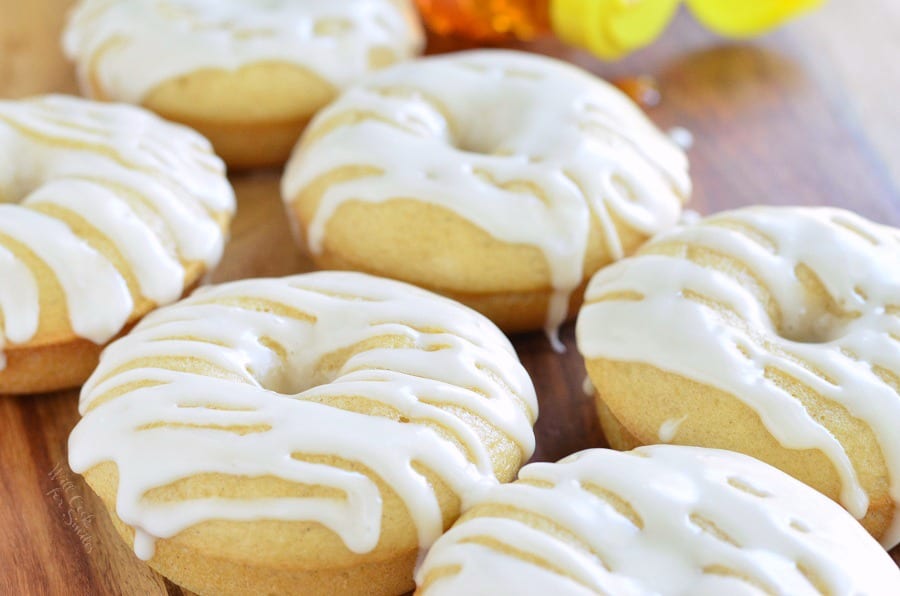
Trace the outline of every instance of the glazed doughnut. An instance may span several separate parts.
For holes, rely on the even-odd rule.
[[[626,452],[598,449],[583,451],[555,463],[535,463],[522,468],[518,482],[493,488],[471,499],[462,517],[431,549],[417,575],[420,596],[478,594],[629,595],[695,596],[785,594],[807,596],[865,594],[872,596],[897,594],[900,572],[894,562],[848,513],[822,495],[769,465],[734,452],[679,446],[657,445]]]
[[[105,351],[99,367],[83,389],[80,406],[83,417],[69,438],[70,464],[103,499],[119,532],[152,567],[179,584],[201,594],[400,594],[413,588],[413,569],[420,548],[427,548],[458,516],[461,495],[511,479],[533,451],[537,404],[531,382],[507,339],[487,319],[459,304],[405,284],[349,272],[322,272],[285,278],[242,281],[200,289],[191,298],[153,313]]]
[[[94,368],[103,345],[158,305],[175,301],[218,262],[234,206],[234,195],[224,175],[224,167],[203,137],[181,126],[170,124],[139,108],[98,103],[62,96],[45,96],[21,101],[0,101],[0,221],[0,394],[45,392],[80,385]]]
[[[369,72],[420,53],[424,39],[410,0],[343,0],[339,2],[315,0],[244,0],[240,2],[211,2],[203,0],[82,0],[73,12],[62,40],[67,56],[76,63],[83,93],[94,98],[141,104],[168,119],[187,124],[210,139],[218,152],[232,168],[283,164],[309,118],[336,95],[338,91]]]
[[[574,67],[555,60],[521,52],[490,50],[459,53],[398,65],[367,78],[320,113],[303,136],[286,168],[282,191],[299,238],[321,268],[360,270],[410,282],[456,299],[484,313],[507,332],[545,328],[551,336],[582,298],[578,288],[600,267],[627,254],[653,234],[674,225],[690,190],[686,156],[617,89]]]
[[[900,432],[900,232],[840,209],[757,207],[723,213],[660,236],[642,247],[638,254],[598,273],[589,286],[577,326],[577,341],[597,393],[600,416],[611,444],[618,448],[664,442],[730,449],[756,457],[784,470],[844,505],[887,548],[900,542]]]

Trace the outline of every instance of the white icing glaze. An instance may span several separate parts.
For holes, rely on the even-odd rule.
[[[487,319],[459,304],[405,284],[356,273],[323,272],[280,279],[251,280],[204,288],[188,299],[150,314],[130,334],[107,347],[98,369],[82,390],[80,408],[84,416],[70,436],[69,449],[71,468],[80,474],[105,461],[116,462],[120,476],[115,510],[121,519],[138,530],[134,549],[141,558],[151,558],[155,538],[167,538],[204,520],[315,520],[334,531],[355,553],[373,550],[380,536],[382,500],[376,484],[363,474],[292,458],[292,453],[333,455],[365,465],[394,489],[406,505],[417,527],[420,547],[429,546],[442,531],[441,511],[430,486],[410,465],[416,461],[435,471],[460,496],[497,482],[486,444],[450,408],[464,408],[499,430],[520,446],[523,462],[534,451],[533,423],[538,409],[533,387],[508,340]],[[298,483],[334,487],[347,495],[346,499],[269,498],[252,500],[225,498],[153,503],[141,498],[149,490],[208,471],[248,477],[271,475]],[[158,357],[202,359],[233,377],[229,380],[146,365],[119,373],[132,361]],[[409,341],[409,347],[383,347],[357,352],[331,374],[319,370],[322,357],[385,334]],[[323,403],[333,396],[356,396],[396,410],[406,421],[343,410]],[[93,402],[110,391],[138,381],[153,381],[155,385],[132,390],[92,409]],[[242,298],[275,305],[266,312],[236,304]],[[269,429],[242,435],[230,434],[228,428],[261,426]],[[433,430],[435,424],[452,434],[470,455]],[[286,314],[300,311],[310,316],[304,319]]]
[[[685,151],[691,149],[694,143],[694,137],[690,130],[680,126],[676,126],[668,130],[667,134],[673,142]]]
[[[7,337],[11,342],[24,343],[37,332],[39,322],[38,289],[36,281],[28,268],[11,253],[0,245],[0,280],[4,280],[0,287],[0,313],[4,314],[2,333],[0,333],[0,371],[6,367],[6,360],[3,350]],[[11,318],[5,313],[15,313]]]
[[[238,1],[182,0],[82,0],[73,12],[63,38],[64,48],[70,59],[77,61],[82,88],[87,91],[92,90],[91,77],[96,76],[105,94],[113,99],[137,103],[161,83],[203,69],[235,70],[250,64],[267,61],[289,62],[307,68],[338,88],[346,86],[371,70],[369,53],[376,48],[388,49],[399,59],[411,58],[421,50],[423,39],[410,0],[346,0],[327,2],[319,0],[244,0]]]
[[[352,201],[382,202],[397,198],[412,198],[450,209],[503,242],[536,246],[546,257],[556,292],[548,309],[546,329],[551,340],[567,313],[569,295],[583,281],[583,265],[592,218],[599,222],[605,235],[608,255],[616,260],[624,255],[612,216],[649,236],[675,224],[683,201],[690,193],[686,156],[617,89],[568,64],[522,52],[485,50],[428,58],[378,72],[348,91],[316,117],[287,165],[281,191],[288,204],[316,179],[345,165],[366,166],[381,172],[332,185],[322,197],[306,235],[311,252],[321,253],[328,222],[342,204]],[[321,136],[317,131],[334,119],[349,113],[363,114]],[[527,189],[530,185],[541,190],[537,194]]]
[[[555,464],[537,463],[522,468],[520,478],[540,485],[517,483],[497,486],[467,501],[466,509],[488,504],[530,513],[560,532],[553,533],[501,514],[479,515],[458,523],[434,544],[416,578],[420,588],[430,573],[455,567],[420,592],[425,596],[472,594],[573,594],[747,595],[893,594],[900,585],[900,572],[887,554],[849,515],[829,499],[772,467],[749,457],[724,451],[678,446],[651,446],[628,453],[597,449],[580,452]],[[637,523],[621,512],[615,501],[625,502]],[[545,561],[547,566],[535,565],[534,559]]]
[[[183,291],[184,270],[176,256],[167,251],[160,240],[138,215],[108,188],[83,180],[50,181],[29,197],[29,205],[52,204],[88,216],[92,225],[103,232],[121,253],[134,272],[144,296],[158,303],[168,303],[177,300]]]
[[[4,325],[0,333],[0,351],[7,341],[21,345],[35,336],[40,318],[38,286],[35,275],[4,242],[4,237],[26,247],[51,270],[64,293],[72,331],[100,345],[118,333],[133,313],[134,300],[122,275],[106,257],[62,220],[40,208],[64,209],[84,220],[116,248],[133,273],[142,296],[156,303],[169,303],[181,295],[185,278],[184,261],[202,261],[211,267],[221,256],[224,236],[213,215],[226,216],[234,210],[234,198],[222,165],[203,138],[185,128],[168,124],[141,109],[108,105],[60,96],[49,96],[23,101],[0,101],[0,142],[7,167],[0,167],[0,194],[14,202],[0,203],[0,305]]]
[[[665,443],[670,443],[675,437],[680,426],[689,417],[686,415],[679,417],[666,420],[659,428],[658,435],[660,442]]]
[[[582,383],[582,389],[583,393],[587,396],[595,396],[595,389],[589,375],[586,375]]]
[[[684,209],[681,214],[678,221],[678,225],[693,225],[697,223],[701,220],[703,216],[698,212],[694,210],[690,209]]]
[[[59,220],[21,207],[5,205],[0,207],[0,233],[26,245],[44,262],[52,269],[66,296],[73,331],[79,336],[87,338],[99,344],[113,336],[124,325],[134,306],[131,295],[124,280],[109,261],[91,247]],[[14,321],[17,315],[16,311],[4,312],[4,316]],[[85,283],[85,272],[91,283]]]
[[[781,371],[866,423],[876,435],[890,473],[891,495],[900,501],[900,397],[876,372],[876,368],[900,375],[900,232],[839,209],[756,207],[725,213],[658,237],[641,250],[646,253],[604,269],[591,281],[577,326],[578,346],[585,357],[646,363],[725,391],[755,410],[768,430],[783,446],[793,449],[818,449],[830,459],[842,481],[841,501],[856,517],[864,516],[869,502],[843,445],[808,413],[799,400],[764,377],[767,367]],[[702,267],[688,259],[652,254],[656,246],[678,243],[711,250],[743,263],[771,295],[781,320],[774,322],[756,297],[729,274]],[[796,270],[801,263],[814,272],[845,318],[816,309]],[[687,291],[727,306],[743,323],[730,322],[702,303],[684,296]],[[881,541],[889,547],[900,542],[900,515],[895,514],[893,527]],[[593,302],[613,292],[638,292],[642,300],[612,299]]]

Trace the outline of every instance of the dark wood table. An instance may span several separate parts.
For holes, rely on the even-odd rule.
[[[756,203],[845,206],[879,222],[900,225],[900,193],[894,177],[900,177],[900,40],[900,10],[893,0],[873,0],[864,7],[834,0],[821,11],[776,33],[752,42],[730,43],[704,32],[683,13],[658,44],[616,64],[605,64],[549,40],[523,47],[569,59],[607,78],[648,75],[657,80],[662,100],[648,114],[662,127],[684,126],[696,137],[690,155],[696,190],[691,208],[703,213]],[[181,594],[182,590],[141,563],[116,535],[100,503],[66,464],[66,437],[77,420],[77,390],[30,397],[0,397],[0,594]],[[583,368],[570,324],[562,333],[568,352],[556,355],[540,333],[515,337],[513,342],[535,382],[541,406],[536,460],[555,460],[580,449],[603,445],[591,398],[582,393]],[[68,0],[0,0],[0,97],[17,97],[46,92],[76,93],[73,72],[60,53],[58,40]],[[240,202],[231,242],[213,280],[282,275],[310,270],[310,265],[291,242],[277,187],[279,171],[265,171],[232,177]],[[67,524],[67,509],[78,504],[95,513],[87,546]],[[464,46],[454,40],[432,39],[429,51],[450,51]]]

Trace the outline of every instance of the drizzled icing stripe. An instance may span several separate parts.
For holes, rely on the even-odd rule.
[[[636,256],[600,272],[590,283],[577,328],[579,348],[588,360],[598,358],[646,363],[723,390],[755,410],[766,427],[785,448],[819,450],[831,460],[842,482],[841,501],[858,519],[866,514],[870,499],[861,485],[854,464],[841,442],[806,410],[798,398],[775,385],[766,375],[768,368],[784,372],[820,396],[846,409],[850,415],[868,425],[878,440],[889,471],[890,492],[896,504],[900,500],[900,397],[879,371],[900,376],[900,233],[842,210],[826,208],[759,208],[730,211],[654,239]],[[745,267],[772,299],[771,313],[749,289],[746,277],[706,268],[685,257],[688,251],[710,251]],[[895,513],[893,525],[881,540],[888,548],[900,542],[900,516]],[[731,313],[728,317],[708,304],[717,304]],[[814,297],[823,292],[829,297],[824,305]],[[615,296],[632,296],[640,299],[624,300]]]
[[[140,296],[159,304],[173,301],[183,293],[186,263],[196,260],[212,267],[221,256],[224,239],[222,227],[234,209],[234,195],[224,176],[224,168],[203,138],[183,127],[171,125],[137,108],[101,104],[59,96],[47,96],[23,101],[0,101],[0,142],[12,155],[0,169],[0,193],[8,202],[0,205],[0,272],[4,281],[0,302],[4,324],[0,338],[0,349],[7,341],[22,345],[35,337],[40,321],[39,276],[19,257],[14,247],[23,247],[50,269],[64,294],[72,332],[101,345],[119,332],[132,315],[135,302],[121,271],[64,220],[70,213],[86,222],[118,251],[137,283]]]
[[[469,500],[464,518],[433,545],[416,577],[422,596],[501,593],[522,594],[761,594],[890,594],[900,583],[900,571],[883,550],[847,513],[824,496],[766,464],[737,453],[689,447],[652,446],[625,453],[599,449],[583,451],[553,464],[530,464],[520,471],[520,482],[495,487]]]
[[[98,81],[105,95],[114,99],[137,103],[161,83],[204,69],[236,70],[244,66],[265,61],[288,62],[310,70],[337,88],[346,86],[373,68],[372,53],[378,50],[390,52],[394,61],[411,57],[420,51],[424,39],[410,0],[343,0],[339,2],[323,2],[319,0],[243,0],[239,2],[211,2],[200,0],[82,0],[73,11],[63,38],[63,46],[69,58],[76,61],[82,89],[93,91],[92,79]]]
[[[476,429],[455,413],[461,409],[473,414],[517,444],[523,462],[534,449],[533,423],[538,409],[533,387],[507,339],[484,317],[456,303],[404,284],[355,273],[324,272],[279,279],[241,281],[202,289],[188,299],[150,314],[130,334],[107,347],[99,367],[82,391],[80,407],[83,417],[69,437],[70,466],[81,474],[108,460],[118,466],[117,515],[138,531],[134,550],[145,560],[153,556],[153,543],[206,520],[313,520],[334,531],[352,552],[370,552],[379,542],[383,502],[376,483],[364,474],[296,459],[293,454],[334,456],[362,464],[394,489],[405,504],[417,528],[419,547],[430,545],[442,531],[442,513],[432,488],[412,464],[420,464],[434,471],[457,495],[468,495],[498,482],[491,451]],[[200,499],[155,504],[142,497],[150,490],[210,472],[249,477],[271,475],[291,482],[337,488],[347,499],[318,498]],[[397,415],[366,414],[329,405],[336,398],[375,404]],[[322,370],[323,357],[348,353],[336,370]],[[191,371],[190,363],[201,361],[216,371],[215,377]],[[260,429],[246,434],[230,434],[235,427]],[[181,371],[163,363],[180,360],[185,363]],[[105,397],[142,384],[108,401]]]
[[[30,247],[35,254],[52,269],[66,296],[73,331],[79,336],[101,344],[123,326],[135,305],[125,282],[110,262],[93,249],[59,220],[30,210],[4,204],[0,208],[0,233]],[[18,312],[4,312],[6,318],[15,319]],[[87,272],[91,283],[86,284],[83,278],[83,272]]]
[[[179,298],[183,290],[184,270],[176,257],[166,250],[151,228],[109,189],[87,181],[77,180],[63,180],[46,184],[32,194],[28,205],[52,204],[85,216],[98,229],[102,230],[122,254],[134,272],[144,296],[158,303],[169,303]]]
[[[288,204],[298,200],[301,193],[321,177],[346,166],[370,170],[371,174],[330,185],[324,192],[305,233],[311,252],[321,253],[328,223],[342,205],[350,201],[382,202],[398,198],[417,200],[447,208],[504,242],[534,246],[546,256],[555,290],[545,326],[552,337],[566,316],[569,295],[583,281],[583,267],[592,221],[600,222],[611,260],[624,256],[614,218],[648,236],[673,225],[690,190],[685,154],[650,124],[639,110],[614,88],[569,65],[543,57],[510,51],[476,51],[422,60],[381,71],[350,90],[315,118],[286,168],[281,193]]]

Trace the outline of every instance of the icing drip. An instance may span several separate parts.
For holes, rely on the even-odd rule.
[[[583,393],[587,396],[595,396],[595,389],[591,380],[590,377],[586,375],[582,383],[582,389]]]
[[[557,353],[561,354],[566,352],[566,348],[559,336],[559,328],[566,319],[568,314],[569,298],[572,290],[568,289],[562,290],[556,289],[552,294],[549,302],[547,315],[544,327],[544,332],[553,350]]]
[[[0,286],[0,311],[4,316],[0,336],[0,370],[4,369],[6,362],[3,348],[7,338],[14,343],[23,343],[29,339],[37,332],[39,320],[38,295],[37,284],[30,270],[11,253],[0,245],[0,279],[5,280]]]
[[[675,144],[686,151],[692,148],[694,141],[694,137],[690,130],[683,127],[676,126],[668,130],[668,135]]]
[[[600,272],[590,283],[577,328],[578,347],[586,357],[646,363],[722,390],[756,410],[765,426],[782,445],[791,449],[818,449],[830,459],[842,481],[841,501],[857,518],[865,515],[869,501],[844,446],[804,408],[799,399],[772,383],[766,371],[779,370],[868,425],[877,437],[890,473],[891,495],[900,503],[900,399],[886,376],[900,374],[900,233],[842,210],[825,208],[749,208],[722,214],[660,236],[644,247],[640,256],[623,261]],[[706,268],[686,258],[655,254],[675,245],[711,251],[742,264],[772,298],[774,316],[765,310],[759,299],[732,274]],[[900,542],[900,515],[894,514],[894,524],[882,541],[888,548]],[[826,309],[813,301],[815,285],[828,294]],[[722,310],[712,309],[709,304],[722,305]],[[635,301],[620,297],[639,296]]]
[[[131,317],[135,302],[122,272],[82,234],[67,223],[69,217],[79,218],[118,252],[136,281],[141,296],[157,304],[175,301],[183,292],[186,262],[200,261],[211,267],[221,256],[224,237],[216,218],[226,219],[234,209],[234,198],[221,164],[201,137],[185,128],[174,126],[135,108],[99,104],[60,96],[50,96],[24,101],[0,101],[0,144],[13,158],[6,161],[15,167],[0,168],[0,194],[17,198],[14,203],[0,203],[0,312],[0,351],[6,342],[24,344],[36,336],[41,313],[38,278],[14,247],[24,247],[49,268],[64,294],[72,332],[101,345],[117,334]],[[5,362],[0,355],[0,370]]]
[[[680,417],[666,420],[659,428],[658,435],[660,442],[665,443],[670,443],[675,437],[680,426],[688,417],[687,415]]]
[[[690,209],[684,209],[681,214],[678,221],[678,225],[683,226],[692,225],[697,224],[701,220],[703,216],[698,212],[694,210]]]
[[[64,49],[71,60],[77,60],[82,89],[93,90],[92,80],[95,76],[106,96],[136,104],[162,82],[205,69],[221,69],[233,71],[250,64],[267,61],[289,62],[308,69],[338,88],[344,87],[372,69],[372,51],[389,51],[395,61],[418,54],[424,41],[411,4],[406,0],[343,0],[339,2],[323,2],[319,0],[243,0],[239,2],[211,2],[203,0],[82,0],[72,14],[63,39]]]
[[[474,428],[453,412],[462,408],[516,442],[524,462],[534,449],[533,423],[538,409],[533,387],[507,339],[484,317],[456,303],[404,284],[355,273],[322,272],[281,279],[244,281],[201,289],[188,299],[150,314],[127,336],[113,343],[104,353],[99,368],[83,388],[80,407],[84,417],[71,434],[69,448],[71,468],[80,474],[105,461],[115,462],[119,471],[116,513],[126,523],[140,530],[134,549],[143,559],[153,556],[152,540],[170,537],[207,519],[317,521],[337,534],[352,552],[370,552],[379,541],[383,502],[376,483],[365,474],[294,458],[294,454],[332,456],[364,465],[395,490],[405,504],[417,528],[420,548],[430,545],[442,531],[442,515],[434,490],[412,464],[432,469],[457,495],[470,494],[497,482],[489,450]],[[209,498],[160,503],[141,498],[149,491],[195,475],[214,472],[243,477],[275,476],[291,482],[337,488],[347,498]],[[143,364],[157,358],[203,361],[221,372],[215,376]],[[322,372],[321,359],[386,335],[397,339],[364,351],[356,347],[336,371]],[[350,398],[396,412],[397,417],[357,412],[329,405],[329,400]],[[100,402],[112,391],[150,380],[151,384]],[[239,428],[260,429],[256,432],[237,434]],[[435,429],[452,435],[457,445]]]
[[[438,539],[415,578],[426,595],[489,594],[727,594],[885,594],[900,583],[900,573],[889,557],[854,520],[830,500],[774,468],[740,454],[692,447],[654,446],[627,452],[595,449],[578,453],[555,464],[535,463],[520,470],[520,482],[494,487],[467,503],[468,517]]]
[[[690,188],[685,155],[647,120],[640,110],[614,88],[580,70],[551,59],[510,51],[476,51],[426,59],[378,72],[344,94],[315,118],[287,166],[281,192],[289,204],[320,177],[345,166],[371,169],[371,174],[332,184],[321,197],[305,235],[311,252],[321,254],[329,221],[347,201],[383,202],[398,198],[418,200],[446,208],[504,242],[534,246],[546,257],[554,290],[545,328],[552,341],[566,316],[570,293],[583,282],[585,254],[593,221],[602,228],[609,258],[618,259],[624,254],[614,221],[650,235],[673,226]]]

